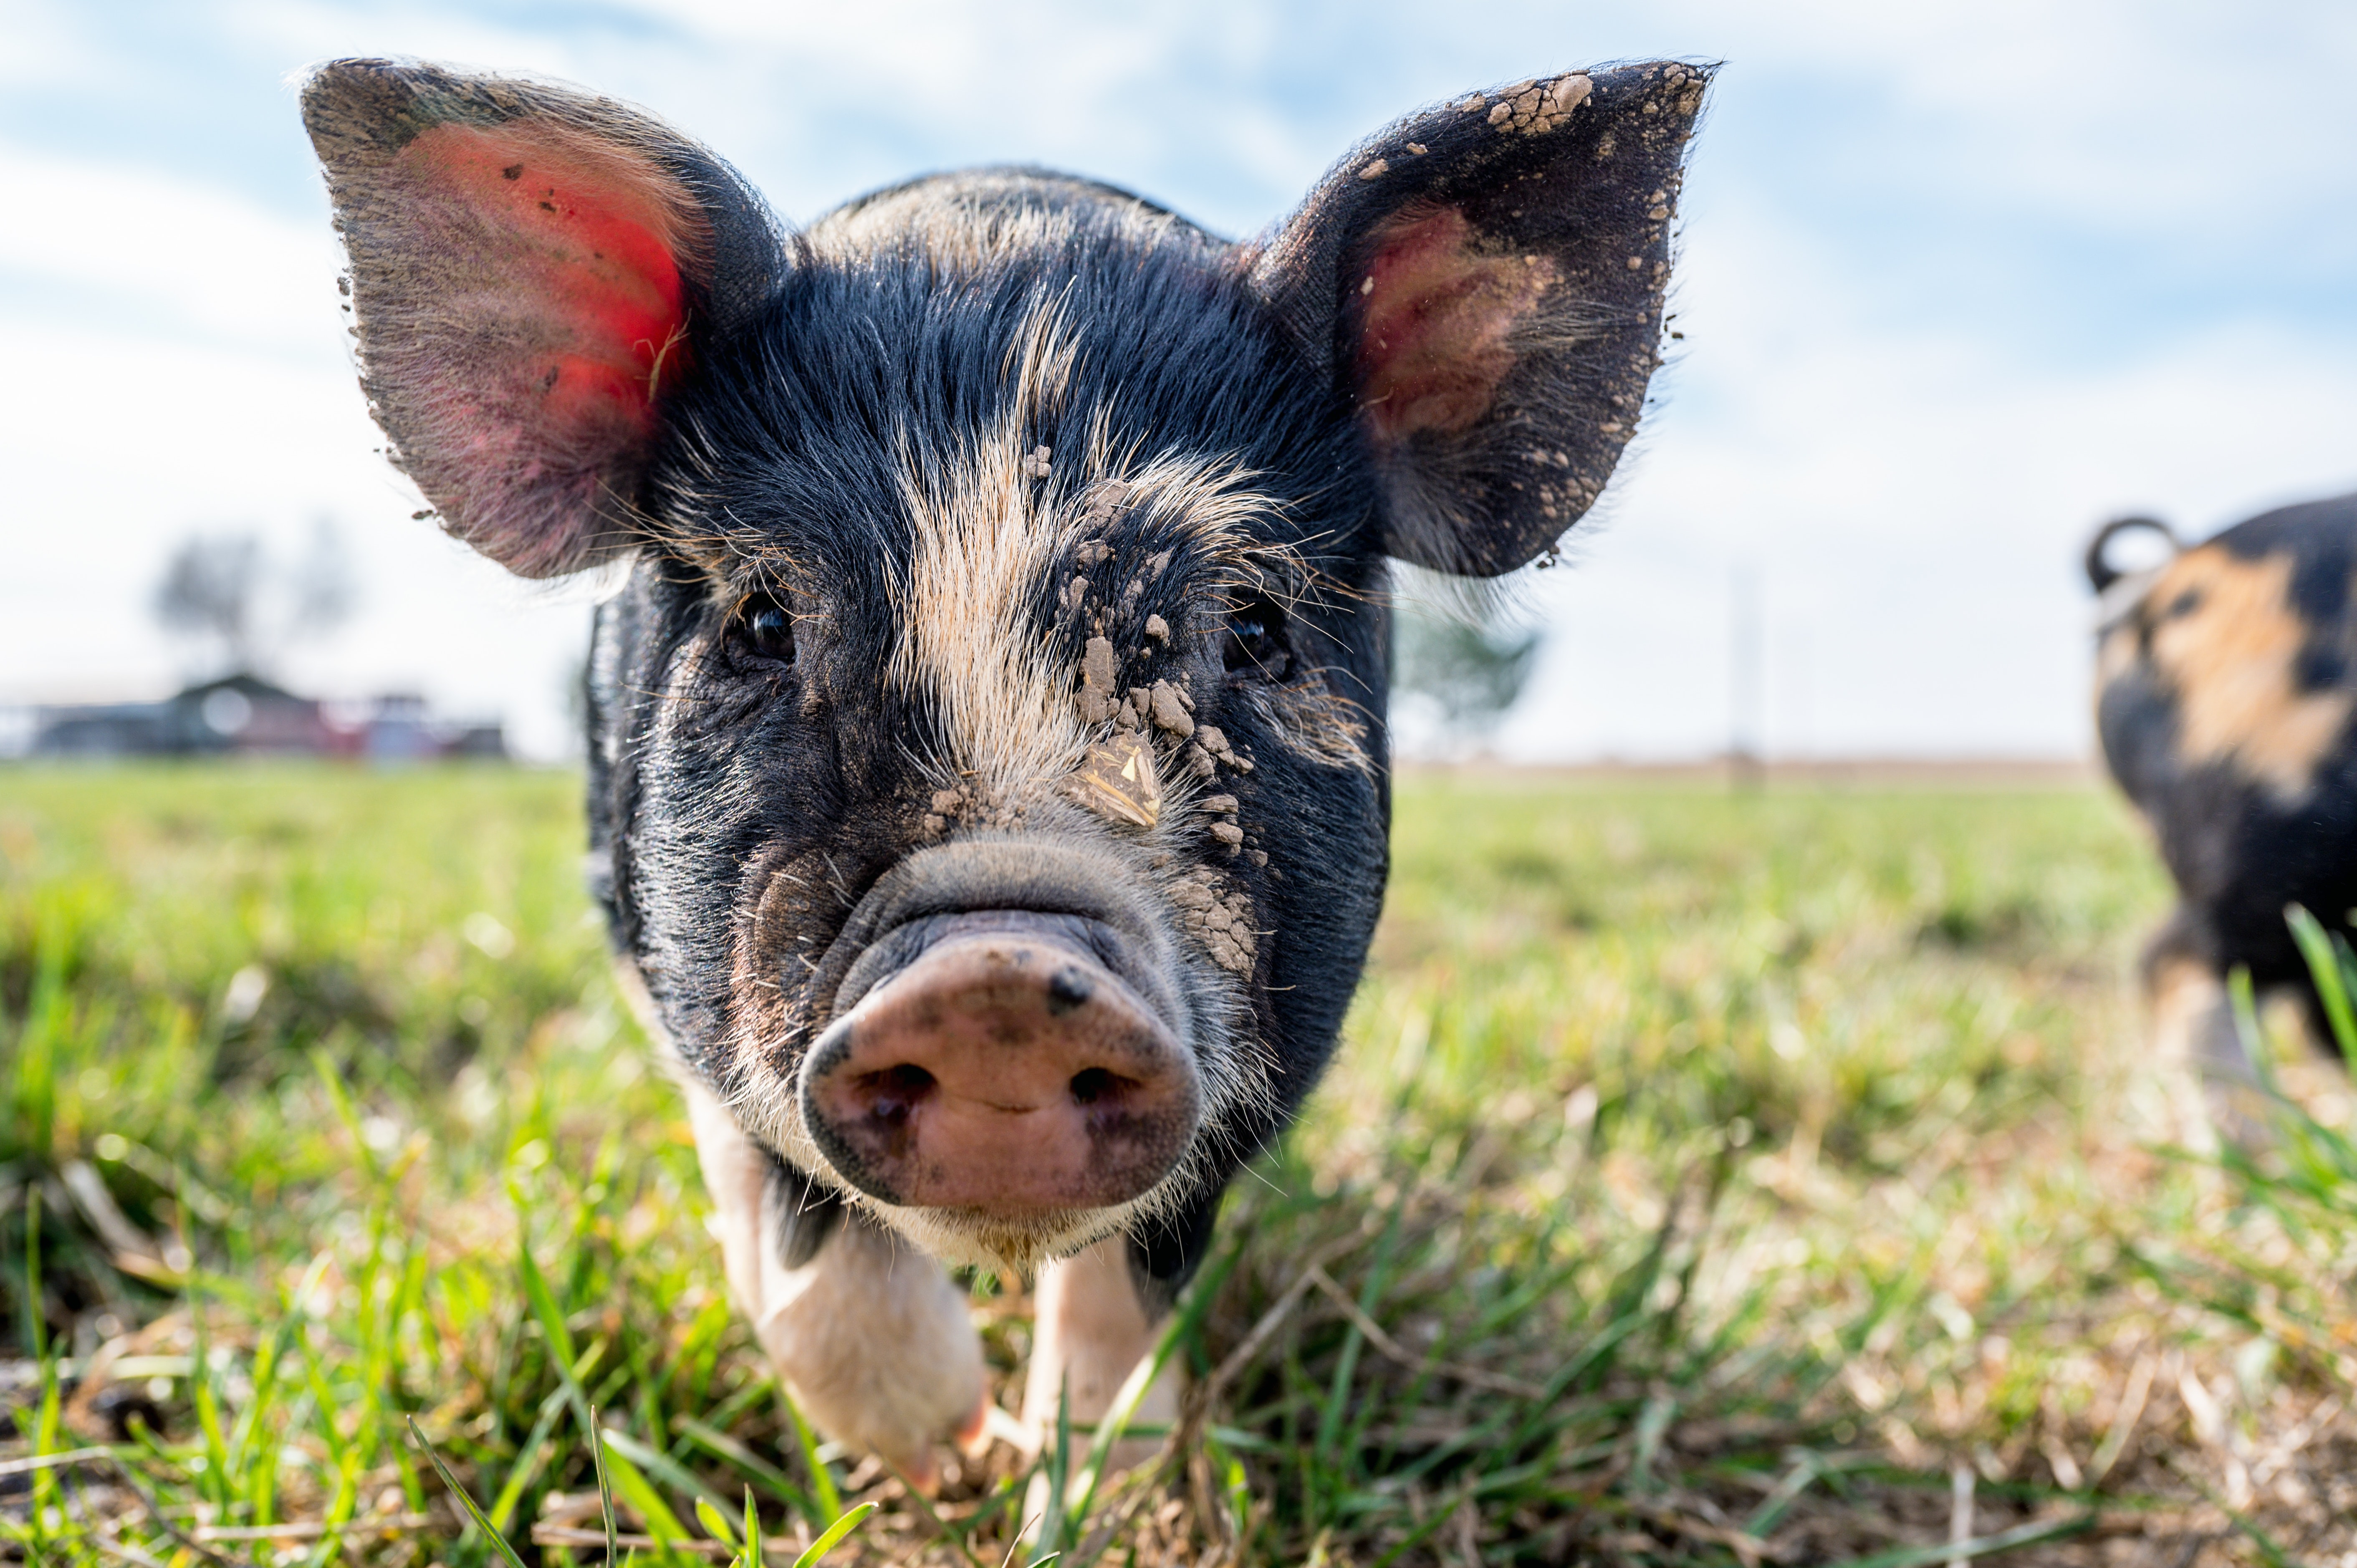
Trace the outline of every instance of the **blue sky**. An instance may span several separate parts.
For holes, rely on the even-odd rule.
[[[1636,451],[1565,569],[1531,577],[1514,601],[1553,633],[1535,686],[1501,743],[1526,758],[1696,755],[1725,742],[1729,582],[1747,573],[1760,585],[1768,744],[1776,752],[2072,753],[2088,745],[2086,605],[2072,557],[2101,516],[2147,508],[2201,532],[2276,502],[2357,488],[2357,9],[2342,5],[1347,5],[768,4],[0,3],[0,330],[13,374],[0,386],[0,455],[12,475],[0,592],[0,701],[161,689],[176,668],[145,607],[168,542],[192,528],[257,527],[295,549],[327,514],[356,552],[363,612],[300,669],[325,690],[425,689],[450,708],[505,712],[536,751],[563,745],[563,680],[579,655],[584,593],[516,586],[406,515],[417,504],[379,462],[343,349],[324,201],[295,116],[289,73],[334,54],[392,52],[563,77],[647,105],[737,162],[791,219],[922,169],[1010,159],[1059,165],[1128,185],[1233,234],[1276,219],[1351,143],[1409,109],[1474,87],[1620,57],[1725,59],[1690,178],[1677,304],[1686,338]]]

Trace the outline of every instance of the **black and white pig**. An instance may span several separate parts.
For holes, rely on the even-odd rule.
[[[1293,1119],[1331,1053],[1377,918],[1388,865],[1386,558],[1481,576],[1531,563],[1594,503],[1637,425],[1658,357],[1673,217],[1706,71],[1670,62],[1564,73],[1467,96],[1406,119],[1349,154],[1286,222],[1239,245],[1112,187],[1031,168],[991,168],[914,179],[791,230],[722,161],[640,111],[560,86],[366,59],[318,68],[301,96],[342,238],[362,385],[396,461],[453,536],[529,578],[609,566],[621,585],[597,612],[589,675],[591,864],[626,983],[680,1067],[733,1294],[816,1424],[926,1481],[943,1439],[973,1439],[989,1409],[965,1303],[937,1260],[1040,1274],[1026,1416],[1098,1417],[1205,1250],[1224,1184]]]
[[[2285,918],[2293,903],[2347,936],[2357,899],[2357,494],[2276,510],[2233,526],[2202,544],[2182,548],[2162,522],[2136,516],[2105,524],[2087,547],[2084,568],[2100,598],[2096,717],[2111,773],[2150,823],[2180,903],[2148,947],[2144,967],[2161,1055],[2194,1069],[2218,1130],[2245,1142],[2262,1136],[2263,1113],[2250,1093],[2255,1079],[2224,985],[2235,967],[2248,968],[2255,988],[2296,997],[2318,1042],[2330,1043],[2311,979]],[[2109,559],[2115,539],[2138,531],[2158,533],[2172,552],[2159,565],[2125,572]]]

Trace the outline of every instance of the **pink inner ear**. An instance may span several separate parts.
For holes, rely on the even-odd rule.
[[[1458,209],[1445,208],[1396,218],[1377,231],[1374,254],[1360,281],[1361,336],[1356,360],[1361,406],[1377,440],[1389,445],[1418,431],[1458,432],[1476,423],[1490,410],[1499,384],[1516,361],[1509,341],[1514,326],[1535,309],[1541,295],[1559,274],[1551,258],[1480,253],[1476,234]]]
[[[452,306],[478,315],[474,327],[494,329],[497,380],[532,401],[544,438],[651,432],[659,387],[683,369],[687,353],[679,254],[687,227],[668,176],[639,155],[553,127],[519,123],[495,126],[445,124],[422,131],[397,156],[418,185],[472,218],[466,295]]]

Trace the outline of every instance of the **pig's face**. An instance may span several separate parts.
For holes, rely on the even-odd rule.
[[[1655,356],[1670,214],[1703,78],[1679,65],[1575,74],[1468,98],[1404,124],[1345,160],[1291,222],[1254,245],[1227,245],[1122,192],[1049,175],[991,171],[919,181],[787,234],[723,165],[632,112],[569,92],[375,62],[346,62],[316,77],[305,100],[346,234],[368,390],[404,464],[454,532],[529,575],[630,555],[626,586],[601,609],[592,665],[593,821],[617,937],[674,1047],[754,1141],[803,1176],[949,1257],[1022,1267],[1119,1229],[1189,1251],[1228,1176],[1290,1119],[1330,1052],[1378,911],[1386,863],[1384,558],[1488,575],[1529,562],[1587,508],[1633,429]]]
[[[1015,177],[898,198],[906,230],[864,211],[820,224],[770,314],[681,399],[656,492],[665,533],[600,622],[597,710],[615,846],[614,898],[671,1035],[760,1143],[855,1192],[940,1254],[1019,1264],[1215,1188],[1299,1101],[1337,1031],[1378,908],[1384,858],[1379,550],[1348,424],[1222,265],[1225,252],[1135,203]],[[1028,244],[996,255],[966,212],[983,202],[1030,209]]]

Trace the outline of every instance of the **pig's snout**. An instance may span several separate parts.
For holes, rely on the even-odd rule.
[[[1004,1218],[1119,1205],[1146,1192],[1173,1167],[1189,1143],[1200,1115],[1201,1091],[1192,1057],[1154,1009],[1115,974],[1060,931],[1017,929],[946,935],[866,993],[814,1043],[801,1079],[801,1106],[813,1139],[845,1178],[886,1203],[962,1209]]]

